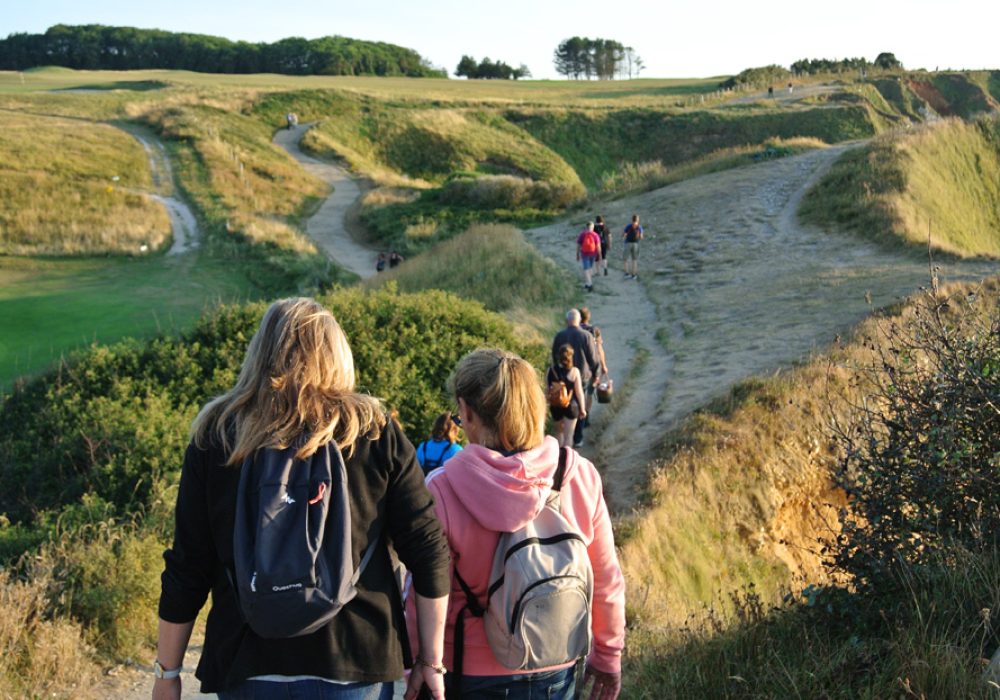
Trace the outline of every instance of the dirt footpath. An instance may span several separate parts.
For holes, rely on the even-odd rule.
[[[926,257],[886,251],[855,236],[827,233],[800,225],[795,217],[799,202],[814,181],[850,146],[840,146],[697,178],[599,207],[592,214],[603,214],[616,237],[610,277],[595,277],[595,290],[584,298],[604,336],[609,365],[616,382],[616,397],[609,410],[595,403],[593,423],[582,452],[595,461],[604,476],[606,496],[614,512],[630,510],[646,480],[645,467],[658,455],[664,434],[685,416],[742,379],[788,365],[831,342],[867,315],[866,292],[878,308],[908,295],[929,280]],[[587,221],[581,218],[526,232],[542,253],[577,272],[574,238]],[[640,251],[640,281],[625,280],[623,274],[621,232],[633,213],[639,214],[647,234]],[[942,263],[941,280],[978,279],[995,271],[995,263]]]
[[[281,129],[275,134],[274,143],[285,150],[309,172],[332,187],[333,191],[307,223],[307,233],[330,258],[363,278],[375,275],[376,252],[354,240],[345,224],[345,220],[361,193],[358,185],[347,171],[335,165],[317,160],[303,153],[299,147],[300,140],[313,124],[303,124],[290,129]]]
[[[199,244],[201,238],[196,218],[188,205],[180,198],[175,190],[171,165],[163,143],[150,129],[133,123],[118,123],[117,126],[131,135],[141,144],[147,156],[152,177],[153,191],[140,193],[157,201],[165,208],[171,221],[172,233],[171,247],[167,252],[168,256],[180,255],[196,248]]]

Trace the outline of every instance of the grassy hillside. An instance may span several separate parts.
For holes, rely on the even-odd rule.
[[[935,249],[962,256],[1000,255],[1000,119],[992,116],[972,124],[952,119],[929,125],[915,131],[887,136],[876,140],[862,149],[846,154],[804,199],[800,214],[805,221],[819,225],[851,230],[881,241],[926,245],[929,237]]]
[[[0,255],[140,254],[140,246],[147,246],[152,253],[171,241],[169,217],[161,205],[141,193],[151,187],[150,169],[141,145],[125,132],[104,124],[42,116],[5,112],[0,137],[0,198],[5,203],[0,212]]]
[[[658,160],[669,166],[700,158],[720,149],[764,143],[769,138],[813,137],[829,143],[872,136],[877,132],[865,107],[842,107],[784,111],[755,108],[740,110],[695,111],[679,113],[660,110],[566,111],[508,111],[506,117],[564,158],[590,188],[596,186],[604,175],[618,169],[622,163],[637,163]]]

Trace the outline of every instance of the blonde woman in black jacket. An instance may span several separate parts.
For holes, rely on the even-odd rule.
[[[270,306],[251,342],[235,387],[206,404],[193,423],[191,442],[185,456],[177,502],[174,545],[164,554],[154,700],[181,697],[179,672],[195,619],[211,592],[213,605],[207,620],[203,654],[196,672],[203,692],[217,692],[221,698],[282,698],[308,690],[310,697],[346,700],[391,698],[393,684],[410,664],[435,698],[443,699],[443,627],[450,581],[448,548],[411,444],[377,399],[355,391],[354,361],[345,336],[332,314],[312,299],[283,299]],[[227,570],[232,570],[235,506],[242,462],[261,448],[302,444],[296,456],[304,459],[332,440],[343,453],[348,478],[353,552],[357,559],[375,533],[384,533],[412,574],[419,619],[419,647],[411,658],[390,556],[385,546],[379,546],[358,582],[358,593],[328,624],[311,634],[279,640],[258,637],[243,620]]]

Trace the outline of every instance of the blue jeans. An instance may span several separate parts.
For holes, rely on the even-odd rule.
[[[445,676],[447,699],[452,700],[572,700],[575,688],[575,665],[566,669],[551,672],[498,676],[464,676],[462,680],[462,693],[460,699],[454,693],[451,674]]]
[[[391,700],[393,696],[393,683],[364,683],[336,684],[313,679],[288,682],[283,682],[248,680],[231,689],[218,693],[219,700]]]

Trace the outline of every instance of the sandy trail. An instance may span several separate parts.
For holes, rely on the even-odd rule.
[[[617,514],[629,510],[646,481],[645,466],[658,454],[664,434],[681,419],[742,379],[784,367],[833,341],[836,335],[854,326],[868,314],[866,292],[878,308],[910,294],[929,280],[925,257],[888,251],[853,236],[828,233],[800,225],[795,214],[803,194],[849,146],[839,146],[702,177],[598,207],[617,235],[610,276],[596,278],[595,289],[585,300],[602,332],[617,395],[609,410],[597,403],[583,453],[594,460],[604,475],[606,496]],[[576,271],[574,239],[585,222],[581,219],[528,231],[529,237],[545,255]],[[640,251],[640,282],[623,279],[620,234],[633,212],[640,215],[647,234]],[[996,271],[996,263],[985,262],[941,263],[941,280],[979,279]]]
[[[142,146],[147,155],[152,176],[153,192],[139,192],[161,203],[167,211],[171,221],[172,231],[172,243],[166,254],[170,256],[180,255],[196,248],[200,242],[200,237],[197,221],[191,209],[177,194],[174,187],[173,173],[164,145],[150,129],[130,123],[114,125],[134,137]]]
[[[303,153],[298,144],[313,123],[308,123],[289,129],[280,129],[274,136],[273,142],[285,150],[309,172],[332,187],[333,191],[307,223],[307,233],[331,259],[363,278],[371,277],[376,273],[375,266],[377,252],[355,241],[344,224],[349,211],[361,194],[359,186],[346,170],[330,163],[320,161]]]

